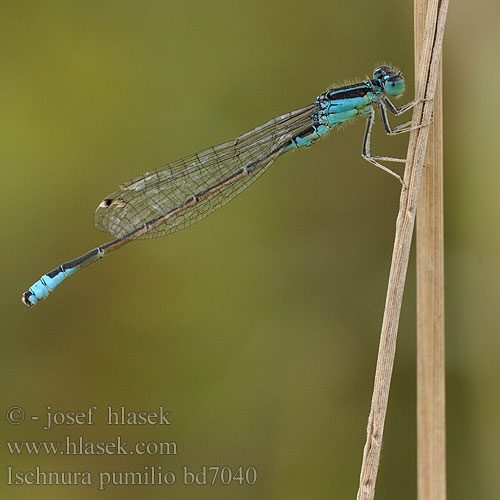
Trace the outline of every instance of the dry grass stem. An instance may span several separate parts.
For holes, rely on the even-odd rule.
[[[402,190],[396,226],[395,238],[381,334],[371,406],[368,422],[366,443],[364,448],[359,487],[357,495],[357,500],[372,500],[374,497],[391,379],[395,353],[398,326],[411,243],[415,220],[417,203],[429,133],[429,126],[411,131],[410,136],[404,180],[407,188]],[[448,4],[448,0],[430,0],[428,4],[421,56],[416,77],[417,97],[426,99],[415,107],[413,118],[413,124],[423,124],[430,123],[432,119],[433,105],[437,83]]]
[[[417,486],[419,500],[446,500],[445,407],[445,338],[444,315],[444,229],[443,206],[443,131],[442,108],[442,78],[441,63],[434,101],[433,123],[430,129],[425,162],[426,167],[423,172],[418,204],[416,224],[417,247],[417,467],[418,473]],[[415,4],[415,35],[416,61],[420,61],[420,53],[424,35],[427,0],[418,0]]]

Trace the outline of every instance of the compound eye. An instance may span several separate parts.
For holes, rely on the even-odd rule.
[[[405,88],[404,78],[399,75],[395,75],[388,78],[384,83],[384,91],[388,96],[396,97],[402,94]]]
[[[374,70],[373,77],[373,79],[377,80],[381,80],[384,76],[388,74],[392,74],[394,71],[392,67],[386,66],[380,66]]]

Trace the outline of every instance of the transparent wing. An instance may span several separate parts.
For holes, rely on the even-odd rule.
[[[291,138],[310,128],[313,122],[312,115],[316,107],[312,105],[280,116],[232,140],[196,153],[139,176],[123,184],[100,204],[95,213],[94,223],[97,228],[121,238],[147,223],[171,212],[172,216],[143,234],[138,239],[159,237],[184,228],[202,219],[221,207],[254,182],[272,163],[281,154]],[[186,202],[194,197],[199,197],[199,201],[191,206],[187,206]],[[237,174],[247,166],[244,177]]]

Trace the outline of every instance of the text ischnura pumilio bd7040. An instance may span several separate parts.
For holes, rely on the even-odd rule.
[[[377,107],[385,130],[390,135],[406,132],[413,128],[407,123],[391,130],[386,110],[398,116],[414,106],[415,101],[398,108],[389,100],[403,95],[405,84],[402,74],[389,65],[375,68],[373,76],[359,83],[330,89],[319,95],[313,103],[303,108],[282,115],[230,141],[209,148],[143,174],[125,183],[102,201],[95,212],[94,222],[97,229],[113,234],[116,239],[61,265],[44,275],[23,294],[22,300],[30,308],[48,296],[65,278],[134,240],[158,237],[183,229],[207,216],[224,205],[256,180],[282,154],[295,149],[308,147],[335,127],[359,115],[367,115],[367,123],[362,146],[362,157],[402,181],[399,175],[383,165],[380,161],[405,162],[404,159],[382,156],[372,156],[370,148],[370,137]]]

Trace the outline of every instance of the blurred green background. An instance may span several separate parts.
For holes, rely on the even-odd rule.
[[[93,210],[118,184],[142,172],[238,135],[277,115],[305,105],[331,85],[364,78],[381,61],[402,67],[409,84],[404,102],[414,98],[412,2],[258,1],[248,2],[91,1],[9,2],[0,3],[2,214],[2,351],[2,441],[77,439],[100,441],[176,441],[178,456],[13,456],[2,443],[1,498],[18,499],[160,499],[309,499],[354,498],[357,487],[399,196],[399,183],[362,160],[360,153],[364,119],[338,131],[308,150],[281,157],[262,179],[223,209],[188,230],[161,239],[133,244],[63,284],[48,300],[29,312],[20,302],[21,293],[43,273],[110,239],[92,227]],[[497,142],[500,105],[495,89],[500,76],[498,22],[500,7],[494,0],[472,3],[462,0],[451,3],[444,50],[448,492],[451,499],[496,499],[500,490],[500,388],[499,255],[500,249]],[[379,499],[416,499],[415,381],[415,273],[413,256],[407,285],[377,493]],[[91,471],[96,482],[98,471],[143,471],[147,465],[177,472],[175,486],[111,486],[103,493],[93,486],[6,486],[8,465],[16,471],[44,470]],[[259,477],[255,486],[184,486],[181,466],[197,472],[203,466],[256,467]],[[107,405],[135,410],[170,409],[171,426],[111,427],[104,424]],[[100,407],[93,426],[63,426],[45,431],[29,416],[42,415],[49,404],[54,410],[71,411]],[[373,137],[373,152],[404,155],[407,137],[387,138],[379,126]],[[4,413],[13,405],[22,406],[28,418],[22,426],[7,425]]]

